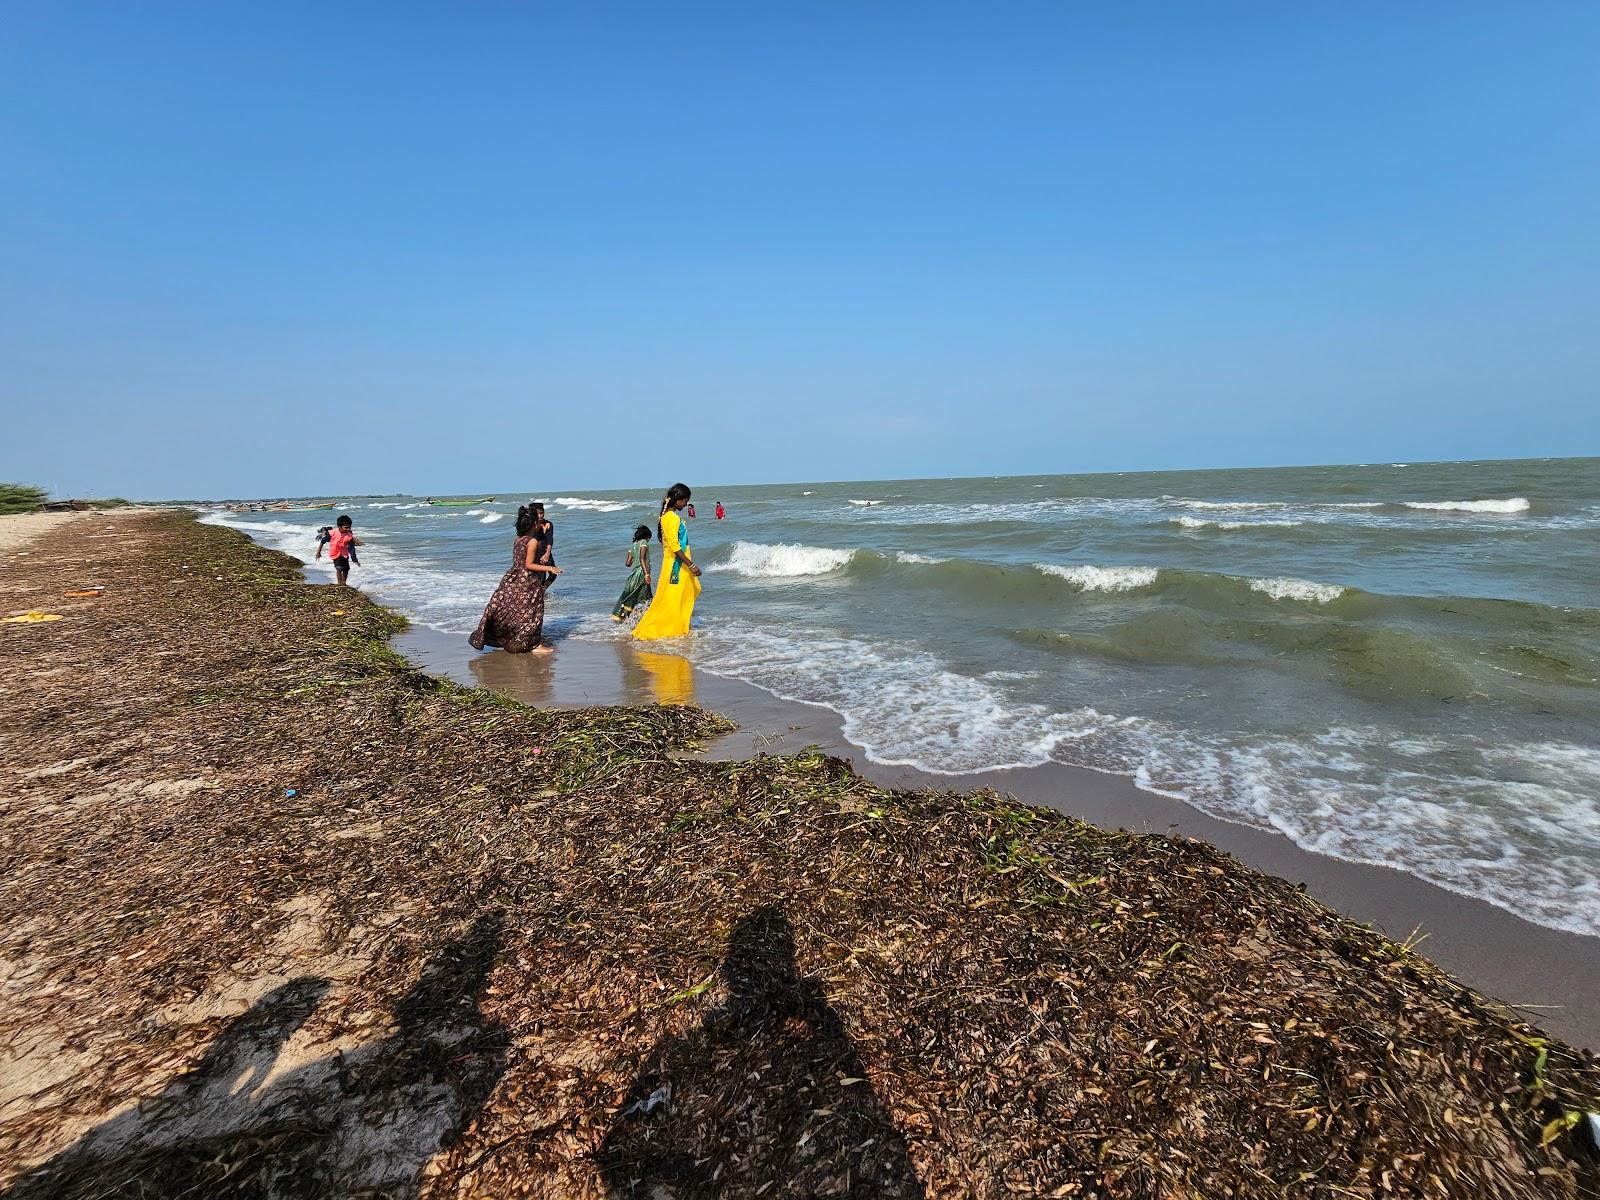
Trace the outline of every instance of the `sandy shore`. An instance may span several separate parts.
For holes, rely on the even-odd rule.
[[[737,722],[741,729],[708,748],[710,756],[735,760],[760,751],[791,752],[812,746],[847,759],[866,777],[891,788],[991,789],[1107,827],[1200,838],[1273,875],[1304,884],[1310,895],[1402,941],[1418,941],[1427,956],[1474,986],[1526,1012],[1529,1018],[1575,1044],[1600,1052],[1600,940],[1538,926],[1478,899],[1461,896],[1394,869],[1351,863],[1307,852],[1280,835],[1209,818],[1179,801],[1141,790],[1127,778],[1059,765],[950,777],[873,763],[843,735],[841,720],[829,710],[781,700],[756,687],[695,670],[680,657],[638,651],[631,644],[563,643],[556,655],[536,660],[497,652],[478,655],[459,638],[414,628],[396,638],[396,649],[429,671],[530,703],[564,706],[696,702]]]
[[[0,554],[8,554],[20,551],[30,553],[29,543],[63,526],[95,517],[105,517],[106,513],[90,512],[46,512],[42,513],[16,514],[0,516]]]
[[[887,789],[817,752],[717,757],[812,737],[792,712],[696,679],[681,660],[569,645],[522,682],[546,702],[636,695],[743,705],[743,732],[687,703],[539,710],[503,697],[530,664],[491,654],[465,663],[475,688],[424,675],[390,648],[396,617],[352,590],[305,584],[295,563],[224,529],[165,512],[54,540],[47,555],[12,551],[1,583],[13,608],[51,607],[62,619],[0,630],[0,1175],[7,1200],[260,1196],[929,1198],[1418,1196],[1577,1200],[1600,1186],[1582,1139],[1582,1113],[1600,1106],[1600,1064],[1391,940],[1198,840],[1113,831],[992,793]],[[103,594],[65,596],[92,571]]]

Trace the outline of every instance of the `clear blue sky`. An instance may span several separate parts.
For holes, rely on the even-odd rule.
[[[73,492],[147,497],[594,488],[728,482],[1600,453],[1600,4],[1586,3],[1094,4],[130,3],[10,0],[0,33],[0,474]]]

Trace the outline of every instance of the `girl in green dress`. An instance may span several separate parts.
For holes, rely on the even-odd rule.
[[[621,622],[631,615],[636,607],[652,599],[652,584],[649,559],[649,545],[651,538],[651,531],[647,525],[639,525],[634,531],[632,544],[626,558],[627,564],[633,568],[612,614],[614,621]]]

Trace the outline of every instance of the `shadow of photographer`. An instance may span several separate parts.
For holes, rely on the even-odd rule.
[[[876,1096],[840,1018],[827,1001],[820,984],[796,974],[794,930],[781,907],[758,908],[731,932],[722,971],[728,999],[695,1029],[656,1048],[639,1073],[596,1157],[611,1197],[632,1200],[698,1200],[703,1197],[851,1197],[860,1200],[908,1200],[925,1195],[904,1141]]]

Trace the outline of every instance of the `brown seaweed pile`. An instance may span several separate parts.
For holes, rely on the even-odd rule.
[[[1105,831],[998,796],[886,792],[819,754],[708,764],[676,753],[725,727],[694,707],[543,712],[423,677],[385,648],[396,618],[352,592],[302,583],[292,561],[178,514],[117,517],[112,530],[60,539],[51,556],[11,558],[0,581],[0,609],[59,611],[62,621],[0,627],[0,1190],[8,1197],[480,1196],[603,1197],[1577,1197],[1600,1189],[1581,1114],[1598,1106],[1600,1067],[1401,947],[1201,843]],[[92,574],[101,597],[63,598]]]

